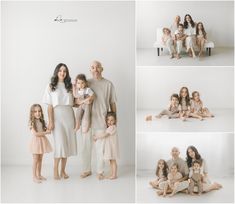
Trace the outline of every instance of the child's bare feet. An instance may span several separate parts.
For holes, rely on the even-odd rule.
[[[109,179],[112,180],[117,179],[117,176],[113,175],[114,176],[110,176]]]
[[[85,178],[91,175],[92,174],[90,170],[89,172],[83,172],[80,176],[81,178]]]
[[[178,54],[176,54],[176,58],[179,59],[182,57]]]
[[[78,127],[76,126],[74,130],[75,134],[79,129],[81,127]]]
[[[161,119],[162,115],[157,115],[155,116],[157,119]]]
[[[35,177],[34,176],[33,181],[36,183],[41,183],[42,181]]]
[[[186,117],[181,117],[182,122],[183,121],[186,121]]]
[[[158,195],[159,196],[161,196],[163,193],[164,192],[160,190],[156,192]]]
[[[174,196],[174,193],[170,193],[172,194],[169,194],[169,198],[170,197]]]
[[[61,172],[61,178],[68,179],[69,177],[65,172]]]
[[[59,172],[54,172],[54,179],[56,180],[60,180],[61,179],[58,173]]]
[[[42,180],[47,180],[45,177],[41,176],[39,176],[39,179]]]
[[[152,116],[150,115],[148,116],[146,116],[145,120],[148,121],[152,121]]]

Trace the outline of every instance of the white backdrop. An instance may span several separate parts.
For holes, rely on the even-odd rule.
[[[234,27],[234,6],[233,1],[182,1],[176,2],[168,1],[164,2],[144,1],[136,1],[137,33],[137,48],[152,48],[154,43],[156,39],[156,29],[159,27],[170,27],[172,24],[176,15],[180,15],[182,22],[185,14],[189,14],[192,16],[193,20],[197,22],[201,21],[204,25],[207,33],[208,33],[208,38],[214,42],[216,47],[233,47],[234,43],[233,39],[234,35],[233,31]]]
[[[2,164],[31,164],[31,155],[28,150],[28,145],[31,135],[28,129],[29,109],[33,103],[42,103],[42,98],[45,88],[49,81],[57,64],[62,62],[68,65],[73,80],[78,73],[84,73],[90,78],[90,74],[89,70],[91,62],[96,59],[102,62],[104,69],[104,77],[112,81],[116,89],[118,101],[118,116],[119,136],[121,159],[119,164],[128,165],[133,165],[135,153],[135,129],[134,124],[135,102],[134,93],[135,43],[134,2],[59,2],[2,2],[2,133]],[[66,19],[77,19],[77,22],[58,23],[53,20],[59,15]],[[51,153],[44,162],[52,163],[53,154]],[[70,164],[78,164],[78,158],[76,157],[71,159]],[[46,111],[46,105],[43,110]]]
[[[234,89],[233,78],[234,74],[233,67],[182,67],[142,67],[137,69],[136,73],[137,81],[137,109],[164,109],[169,104],[170,96],[174,93],[179,94],[180,88],[184,86],[188,87],[190,94],[194,91],[199,91],[201,98],[204,103],[204,105],[210,109],[213,108],[223,109],[224,108],[233,108]]]
[[[167,160],[171,158],[170,154],[171,150],[174,146],[178,147],[181,153],[180,156],[182,159],[186,159],[186,150],[188,146],[192,145],[196,147],[203,158],[206,160],[209,174],[211,176],[216,176],[221,177],[233,174],[234,152],[233,153],[234,138],[233,140],[234,135],[227,133],[167,133],[160,133],[156,134],[152,133],[147,133],[143,134],[137,134],[137,166],[138,170],[155,170],[157,162],[160,158]]]

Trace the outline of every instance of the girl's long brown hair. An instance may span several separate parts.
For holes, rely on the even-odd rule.
[[[157,164],[156,173],[155,172],[156,176],[158,176],[160,168],[159,167],[159,163],[162,162],[164,163],[163,172],[163,174],[166,178],[167,176],[168,170],[168,166],[165,160],[161,159],[160,159]]]
[[[42,108],[40,104],[33,104],[30,109],[29,123],[29,127],[30,129],[33,128],[36,130],[34,131],[38,131],[37,129],[36,122],[36,118],[34,116],[34,109],[37,107],[39,107],[41,111],[41,118],[39,119],[42,124],[43,128],[43,130],[46,130],[47,129],[46,126],[43,113]]]
[[[190,100],[189,91],[187,87],[183,87],[180,89],[179,98],[179,103],[181,106],[182,102],[182,98],[181,93],[183,89],[186,89],[187,93],[187,95],[185,99],[186,101],[186,105],[189,106],[190,104]]]
[[[198,29],[200,23],[202,26],[202,31],[204,38],[206,38],[206,34],[207,34],[205,31],[204,26],[202,22],[198,22],[196,26],[196,35],[199,35],[199,27]]]

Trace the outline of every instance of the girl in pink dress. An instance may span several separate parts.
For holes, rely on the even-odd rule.
[[[52,151],[52,148],[48,140],[45,135],[50,133],[50,132],[46,127],[42,110],[41,106],[38,104],[33,104],[31,107],[30,112],[29,127],[33,136],[31,139],[30,146],[30,151],[33,155],[33,181],[37,183],[41,183],[42,181],[47,179],[41,175],[42,158],[44,153],[48,153]]]
[[[94,139],[95,141],[99,139],[104,139],[104,160],[108,160],[110,161],[111,175],[107,178],[112,179],[116,179],[117,177],[117,163],[116,161],[119,157],[119,151],[118,140],[116,122],[116,113],[112,112],[108,112],[106,117],[106,121],[107,127],[106,131],[102,133],[102,132],[94,136]]]

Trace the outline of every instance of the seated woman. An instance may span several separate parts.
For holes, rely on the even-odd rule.
[[[196,57],[194,49],[196,41],[196,24],[193,20],[191,16],[188,14],[186,14],[184,19],[184,23],[185,33],[187,36],[185,41],[186,45],[187,53],[188,51],[189,56],[194,58]]]
[[[223,187],[222,186],[222,185],[215,182],[213,183],[209,180],[207,168],[206,164],[205,159],[202,158],[197,149],[193,146],[189,146],[187,149],[186,154],[187,155],[186,160],[189,169],[190,168],[191,168],[194,161],[196,161],[196,160],[201,162],[201,166],[203,174],[203,187],[202,185],[203,192],[208,192],[213,190],[217,190]],[[195,191],[198,192],[198,191],[199,190]]]

